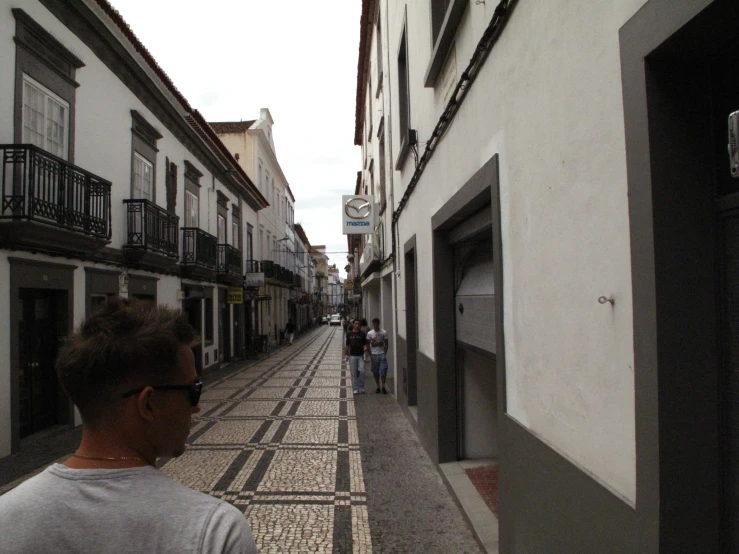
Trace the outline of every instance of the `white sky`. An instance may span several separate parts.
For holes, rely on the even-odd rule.
[[[295,221],[302,223],[311,244],[325,244],[328,252],[346,251],[346,237],[341,234],[341,194],[353,194],[357,171],[362,168],[359,150],[353,145],[357,65],[361,0],[323,0],[319,2],[298,0],[109,0],[192,106],[200,111],[208,121],[233,121],[258,119],[260,108],[269,108],[275,123],[273,132],[278,159],[296,199]],[[329,253],[330,263],[335,263],[344,275],[346,253]]]

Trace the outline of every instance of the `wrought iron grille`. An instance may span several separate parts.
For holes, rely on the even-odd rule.
[[[241,252],[236,248],[227,244],[217,244],[217,273],[229,274],[237,277],[241,277]]]
[[[186,266],[197,266],[214,270],[216,269],[217,252],[217,238],[204,231],[199,228],[189,227],[183,227],[183,253],[182,264]]]
[[[262,265],[260,261],[256,260],[246,260],[245,273],[262,273]]]
[[[179,253],[179,217],[166,211],[149,200],[143,199],[127,199],[123,201],[127,206],[127,247],[138,248],[160,252],[176,259]]]
[[[2,202],[0,208],[0,219],[24,219],[38,221],[104,239],[111,239],[111,183],[33,145],[28,144],[0,145],[2,152],[2,167],[0,171],[0,185],[2,189]]]
[[[275,267],[277,264],[270,260],[262,260],[262,268],[266,278],[275,278],[276,273],[275,272]]]

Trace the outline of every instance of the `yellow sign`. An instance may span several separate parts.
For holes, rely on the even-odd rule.
[[[348,278],[344,281],[344,286],[345,290],[353,290],[353,285],[354,287],[353,280]]]
[[[243,304],[243,288],[239,287],[229,287],[227,295],[227,304]]]

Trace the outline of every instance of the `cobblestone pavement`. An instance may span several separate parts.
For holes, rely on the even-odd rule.
[[[244,512],[252,528],[261,553],[303,552],[372,553],[372,548],[357,429],[348,371],[342,368],[341,329],[323,328],[270,357],[207,387],[201,398],[201,410],[192,429],[187,452],[180,457],[166,461],[161,470],[187,486],[229,501]]]
[[[468,525],[392,395],[368,394],[353,396],[348,368],[342,363],[342,329],[322,327],[265,359],[208,380],[201,399],[201,412],[195,416],[187,451],[179,458],[160,460],[160,470],[188,486],[228,501],[244,512],[251,524],[260,553],[272,553],[481,553]],[[371,373],[367,371],[368,386],[373,384]]]
[[[436,468],[421,445],[411,425],[393,396],[373,393],[354,397],[367,499],[372,543],[375,554],[404,553],[467,554],[484,552],[475,539],[467,521],[445,486]],[[375,391],[374,380],[369,370],[365,376],[365,389]]]

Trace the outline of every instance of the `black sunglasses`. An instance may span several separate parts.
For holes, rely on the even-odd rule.
[[[189,391],[189,397],[192,407],[197,406],[202,392],[203,384],[199,379],[192,383],[185,385],[166,385],[152,386],[153,389],[158,390],[185,390]],[[127,398],[143,391],[147,387],[140,387],[142,388],[135,389],[122,394],[122,398]]]

